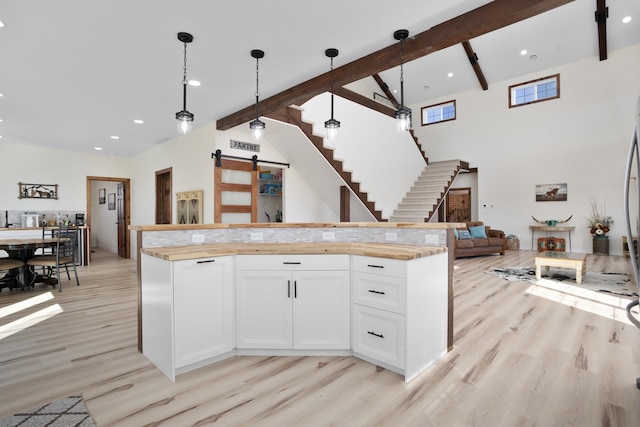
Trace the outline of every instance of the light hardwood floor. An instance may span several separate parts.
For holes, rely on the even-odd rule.
[[[79,392],[85,397],[89,409],[100,426],[201,426],[205,425],[266,426],[640,426],[640,391],[635,388],[635,378],[640,376],[640,330],[622,321],[612,320],[618,298],[576,302],[571,298],[548,291],[546,297],[531,293],[531,283],[509,282],[484,272],[498,266],[533,265],[534,251],[508,251],[506,256],[489,256],[457,260],[455,272],[455,347],[442,360],[411,383],[405,385],[400,376],[352,357],[237,357],[179,376],[175,384],[168,381],[136,348],[136,324],[137,302],[135,262],[97,251],[91,266],[79,268],[81,287],[63,281],[63,293],[40,287],[30,293],[0,292],[0,417]],[[621,257],[588,255],[588,271],[630,272],[629,260]],[[18,303],[37,303],[29,307],[18,307]]]

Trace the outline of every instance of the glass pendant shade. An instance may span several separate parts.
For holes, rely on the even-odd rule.
[[[178,134],[183,135],[191,131],[192,127],[192,123],[194,119],[194,115],[186,110],[184,110],[176,113],[176,118],[178,121],[177,126]]]
[[[394,113],[394,118],[396,119],[398,132],[402,132],[409,131],[411,127],[411,110],[408,108],[403,106]]]
[[[265,123],[260,120],[257,117],[256,119],[250,122],[250,127],[252,136],[255,142],[261,140],[262,136],[263,136],[265,127]]]

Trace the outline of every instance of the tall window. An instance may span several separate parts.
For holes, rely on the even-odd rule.
[[[509,106],[514,107],[557,98],[560,98],[560,74],[555,75],[515,85],[509,86]]]
[[[421,108],[422,126],[433,124],[445,121],[456,120],[456,104],[455,100],[454,100],[443,103],[429,106]]]

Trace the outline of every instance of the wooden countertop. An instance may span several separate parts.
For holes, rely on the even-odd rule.
[[[219,223],[211,224],[172,224],[150,225],[131,225],[128,229],[136,231],[160,231],[183,230],[206,229],[254,228],[357,228],[406,228],[429,229],[437,229],[460,228],[466,227],[465,223],[406,223],[384,222],[344,222],[340,223],[256,223],[234,224],[223,224]]]
[[[141,249],[141,253],[169,261],[177,261],[181,260],[205,258],[228,255],[245,255],[250,254],[273,255],[294,254],[298,255],[307,254],[342,254],[359,255],[401,260],[410,260],[447,252],[447,247],[435,247],[374,243],[222,243],[218,244],[194,245],[170,247],[148,248]]]

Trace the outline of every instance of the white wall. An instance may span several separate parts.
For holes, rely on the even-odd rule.
[[[113,253],[118,253],[118,231],[116,222],[117,220],[117,210],[109,210],[108,207],[109,194],[117,194],[117,187],[118,183],[113,181],[91,181],[91,247],[97,247]],[[105,189],[105,204],[99,204],[99,189]]]
[[[635,101],[640,94],[640,44],[626,49],[609,52],[609,60],[599,62],[597,57],[512,80],[491,84],[488,91],[472,90],[410,106],[415,112],[424,106],[456,98],[457,120],[445,123],[414,128],[420,141],[428,141],[427,154],[431,160],[464,159],[478,169],[478,219],[494,227],[520,236],[522,249],[531,249],[531,237],[529,225],[533,225],[532,215],[541,220],[573,218],[568,224],[577,227],[572,236],[572,251],[591,253],[591,236],[586,224],[593,200],[606,204],[607,214],[612,216],[615,222],[610,233],[610,254],[622,254],[621,237],[625,232],[623,224],[623,178],[629,144],[633,130]],[[560,73],[561,98],[521,107],[508,109],[508,85]],[[534,193],[536,184],[568,183],[568,200],[564,202],[535,202]],[[566,233],[558,233],[557,237],[566,237]]]

